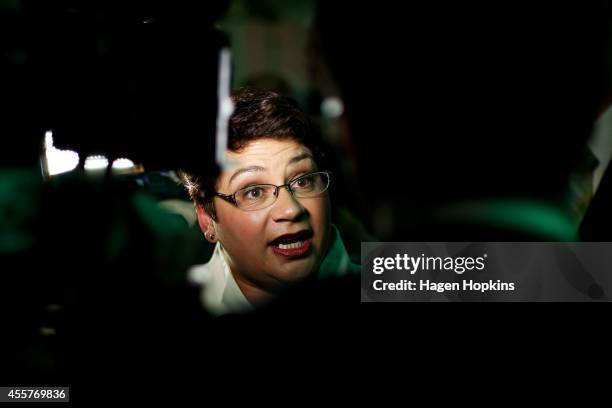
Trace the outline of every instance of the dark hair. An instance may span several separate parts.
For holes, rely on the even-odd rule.
[[[228,149],[233,152],[239,152],[246,148],[249,143],[264,138],[279,140],[292,140],[309,148],[312,152],[317,163],[321,165],[325,157],[320,146],[319,136],[307,115],[301,111],[296,101],[290,98],[269,90],[250,88],[243,88],[233,93],[231,97],[234,104],[234,110],[229,120],[228,141]],[[213,194],[218,174],[212,175],[194,174],[188,171],[182,170],[178,172],[192,200],[204,206],[205,211],[217,218],[212,203]]]

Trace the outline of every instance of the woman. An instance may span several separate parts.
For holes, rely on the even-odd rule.
[[[274,298],[285,289],[309,277],[335,276],[359,271],[359,266],[352,264],[337,230],[331,225],[328,189],[331,180],[328,172],[319,167],[322,157],[314,141],[310,122],[293,101],[274,92],[248,89],[233,95],[234,110],[229,123],[230,134],[226,157],[229,164],[215,180],[183,173],[183,179],[195,205],[199,225],[206,239],[216,245],[212,256],[207,264],[195,266],[190,272],[191,278],[203,285],[202,299],[206,307],[214,314],[247,311],[257,305]]]

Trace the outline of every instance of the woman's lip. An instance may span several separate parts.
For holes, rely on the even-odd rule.
[[[283,249],[276,245],[271,245],[272,251],[277,254],[285,257],[292,258],[303,257],[309,252],[312,241],[310,238],[301,242],[305,243],[301,247],[297,248],[291,248]]]

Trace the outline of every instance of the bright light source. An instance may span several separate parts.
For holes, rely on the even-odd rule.
[[[92,156],[88,156],[85,161],[84,166],[85,170],[89,171],[98,170],[102,170],[107,168],[109,163],[107,158],[103,156],[99,155],[94,155]]]
[[[342,101],[339,97],[331,96],[333,97],[328,97],[324,99],[321,105],[321,111],[324,116],[330,118],[338,118],[343,114],[344,110],[344,106]]]
[[[79,156],[76,152],[67,150],[60,150],[54,148],[46,151],[46,156],[48,172],[50,176],[56,175],[74,170],[78,165],[80,160]]]
[[[44,143],[45,149],[52,149],[53,147],[53,140],[52,131],[47,131],[45,132],[45,136]]]
[[[45,157],[47,171],[49,176],[52,176],[74,170],[78,165],[80,160],[78,155],[75,151],[57,149],[53,145],[52,131],[47,131],[45,134],[44,145],[45,149],[44,153]]]
[[[126,158],[121,158],[114,160],[112,164],[112,169],[117,170],[131,169],[135,166],[133,162],[130,160]]]
[[[229,48],[225,47],[220,50],[218,72],[218,103],[219,109],[217,115],[216,144],[216,161],[221,168],[226,168],[228,164],[225,156],[228,144],[228,129],[229,119],[234,109],[234,106],[230,96],[231,82],[231,52]]]

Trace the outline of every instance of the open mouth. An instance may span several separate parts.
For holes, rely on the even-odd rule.
[[[305,230],[292,234],[285,234],[277,238],[269,243],[274,253],[287,257],[297,257],[305,255],[309,250],[313,236],[312,231]]]
[[[296,249],[301,247],[304,246],[305,242],[305,240],[303,241],[298,241],[293,243],[285,244],[281,243],[277,246],[281,249]]]

